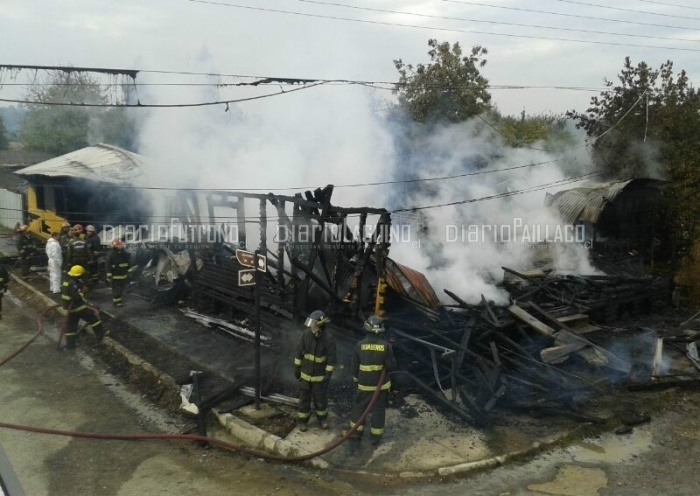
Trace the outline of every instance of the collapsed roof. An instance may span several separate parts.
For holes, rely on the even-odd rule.
[[[666,182],[660,180],[643,178],[642,179],[620,180],[579,187],[551,194],[547,193],[545,200],[545,204],[558,211],[563,221],[568,224],[573,224],[580,221],[596,224],[607,206],[615,201],[621,193],[635,189],[657,189]]]
[[[38,175],[53,177],[67,177],[116,184],[133,184],[146,175],[146,159],[142,156],[113,145],[103,143],[88,147],[26,167],[17,171],[16,174],[27,176]]]

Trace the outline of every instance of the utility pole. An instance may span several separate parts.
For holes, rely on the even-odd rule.
[[[255,250],[254,254],[255,280],[254,290],[255,312],[255,362],[254,366],[255,370],[255,409],[260,411],[261,383],[261,323],[260,300],[260,279],[258,267],[259,265],[259,250]]]

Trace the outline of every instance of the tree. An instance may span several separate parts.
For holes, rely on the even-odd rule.
[[[7,134],[7,133],[2,116],[0,116],[0,150],[3,150],[8,148],[9,144],[9,140]]]
[[[479,69],[484,67],[488,61],[484,57],[488,53],[486,48],[474,46],[468,56],[464,56],[459,43],[451,45],[447,42],[440,43],[432,38],[428,43],[431,49],[428,53],[431,62],[427,65],[423,64],[414,65],[404,63],[401,59],[395,60],[394,64],[400,75],[396,91],[398,95],[399,106],[407,111],[414,121],[423,123],[430,122],[460,122],[490,109],[491,96],[488,90],[488,80],[482,76]]]
[[[648,164],[660,157],[667,165],[668,173],[675,167],[668,160],[678,155],[679,145],[687,152],[696,147],[691,146],[697,139],[700,122],[698,92],[691,86],[686,73],[682,71],[674,79],[673,62],[667,61],[657,70],[653,70],[645,62],[641,62],[635,67],[628,56],[619,77],[619,84],[614,86],[612,81],[606,81],[607,90],[591,99],[591,104],[585,113],[570,111],[566,114],[577,122],[577,127],[584,129],[590,137],[595,138],[593,146],[597,158],[609,177],[638,177],[648,174]]]
[[[45,151],[57,154],[63,154],[103,141],[121,146],[133,144],[133,137],[135,133],[133,121],[126,119],[124,109],[119,108],[107,109],[100,107],[84,107],[79,104],[107,104],[109,100],[107,93],[98,80],[88,74],[72,71],[53,71],[38,85],[31,86],[24,96],[26,100],[40,103],[28,104],[28,111],[20,135],[21,142],[27,149]],[[52,105],[52,103],[64,103],[76,105]]]
[[[568,132],[566,119],[562,116],[547,114],[527,116],[524,109],[519,117],[511,116],[502,116],[495,111],[488,118],[494,121],[494,126],[499,134],[504,138],[507,145],[514,148],[525,147],[540,142],[545,150],[555,152],[558,146],[564,145],[568,147],[573,146],[573,136]]]
[[[571,111],[566,114],[577,122],[577,127],[585,129],[588,135],[594,138],[594,156],[609,177],[628,178],[648,176],[652,166],[670,182],[664,193],[667,220],[674,241],[674,258],[687,253],[700,232],[700,152],[697,145],[700,134],[700,94],[691,84],[685,71],[680,71],[675,77],[671,60],[662,64],[658,70],[651,69],[644,61],[635,66],[627,56],[616,86],[607,80],[608,90],[591,99],[591,105],[585,113]]]

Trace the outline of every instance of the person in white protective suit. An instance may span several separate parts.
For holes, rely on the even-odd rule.
[[[48,259],[48,265],[50,285],[50,291],[54,294],[61,294],[61,281],[62,259],[62,250],[59,240],[60,236],[60,232],[53,232],[46,245],[46,252]]]

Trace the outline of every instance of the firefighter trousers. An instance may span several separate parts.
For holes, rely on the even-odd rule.
[[[112,278],[111,287],[112,285],[112,294],[113,304],[116,306],[123,306],[123,294],[127,285],[127,279],[118,279]]]
[[[314,383],[302,380],[300,380],[299,404],[298,409],[298,423],[305,424],[309,421],[311,414],[311,404],[313,403],[316,416],[319,422],[325,422],[328,417],[328,387],[329,381],[325,380],[319,383]]]
[[[387,398],[388,391],[381,391],[372,411],[367,418],[371,416],[370,429],[370,434],[373,440],[379,440],[383,436],[385,423]],[[369,405],[375,391],[363,391],[357,390],[354,400],[350,426],[354,427]],[[357,437],[361,436],[364,431],[364,425],[367,420],[357,428]]]
[[[74,349],[77,345],[78,327],[80,319],[87,322],[88,326],[92,329],[98,342],[101,342],[105,334],[99,316],[86,307],[77,311],[71,311],[68,316],[65,333],[66,341],[66,347],[69,349]]]

